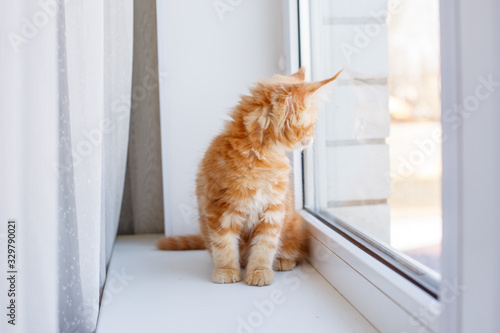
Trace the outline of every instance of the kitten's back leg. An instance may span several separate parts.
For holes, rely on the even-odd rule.
[[[302,218],[294,211],[290,212],[287,212],[281,237],[281,242],[275,259],[273,263],[273,269],[276,271],[285,271],[293,269],[297,265],[299,261],[307,256],[307,236],[304,224]]]

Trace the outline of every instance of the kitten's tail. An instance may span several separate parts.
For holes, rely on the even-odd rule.
[[[156,245],[157,245],[158,249],[163,250],[198,250],[207,249],[202,235],[186,235],[182,236],[166,237],[161,239],[157,241]]]

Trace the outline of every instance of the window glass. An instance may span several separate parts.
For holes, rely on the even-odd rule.
[[[344,67],[344,71],[327,95],[327,100],[319,111],[315,144],[303,152],[304,174],[304,203],[306,208],[329,223],[369,241],[370,247],[394,259],[396,265],[404,266],[420,276],[424,275],[435,281],[439,280],[441,245],[441,154],[439,16],[437,0],[366,0],[344,1],[299,1],[301,64],[310,68],[311,80],[321,80],[331,76]]]

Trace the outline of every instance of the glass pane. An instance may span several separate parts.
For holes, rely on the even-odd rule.
[[[343,223],[349,228],[369,238],[379,247],[419,271],[438,279],[440,270],[441,236],[441,152],[439,23],[438,0],[343,1],[314,0],[299,2],[301,37],[301,63],[311,69],[311,80],[321,80],[331,76],[343,67],[344,71],[328,94],[327,100],[319,111],[315,144],[304,153],[305,207],[333,223]]]

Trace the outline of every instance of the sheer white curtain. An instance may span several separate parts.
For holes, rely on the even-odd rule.
[[[133,0],[106,0],[28,1],[0,1],[0,276],[0,292],[3,305],[8,286],[4,275],[7,271],[6,236],[8,218],[17,220],[16,241],[17,260],[16,327],[1,319],[0,332],[93,332],[97,320],[100,294],[117,229],[124,184],[128,138],[132,68]]]

